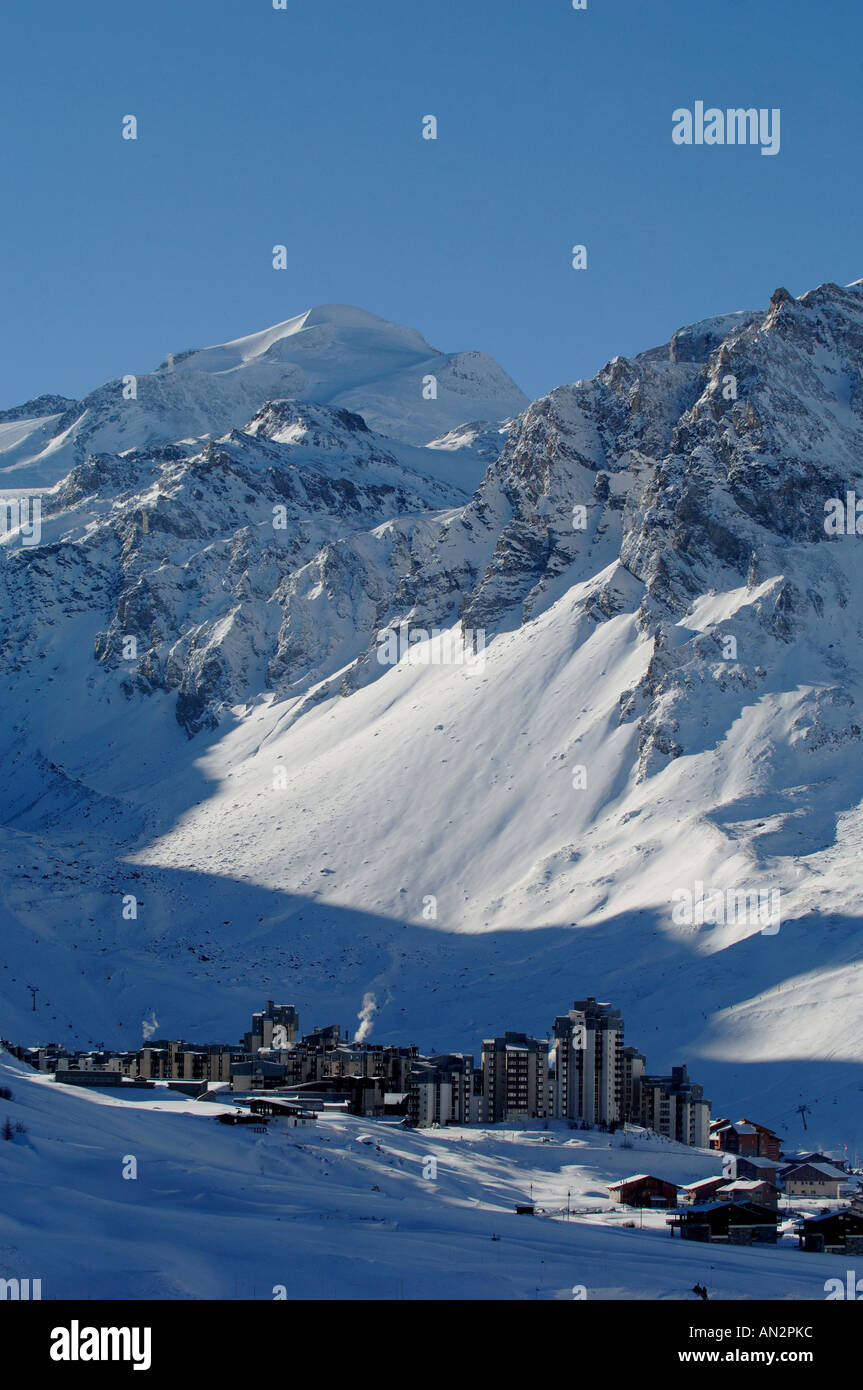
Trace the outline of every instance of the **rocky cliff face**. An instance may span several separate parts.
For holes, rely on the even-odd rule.
[[[452,506],[462,494],[437,478],[413,470],[406,460],[435,464],[435,453],[388,443],[353,413],[292,401],[266,404],[246,426],[196,450],[192,443],[90,456],[42,498],[43,543],[36,549],[4,547],[6,612],[0,648],[10,670],[20,669],[22,658],[39,659],[52,623],[85,611],[97,625],[91,653],[104,680],[117,682],[130,701],[158,690],[176,692],[176,718],[190,734],[216,723],[224,709],[268,690],[283,694],[305,687],[360,654],[373,638],[375,619],[440,509]]]
[[[853,552],[825,532],[825,503],[859,484],[863,443],[863,286],[823,286],[797,299],[778,289],[765,312],[726,316],[678,332],[667,347],[612,362],[591,381],[556,390],[524,412],[471,502],[444,525],[431,558],[403,586],[406,619],[426,622],[458,615],[466,627],[491,629],[528,622],[568,589],[584,585],[583,610],[596,623],[611,617],[639,592],[638,626],[654,640],[654,659],[638,689],[620,692],[621,719],[639,719],[643,769],[658,756],[677,756],[686,749],[687,707],[695,702],[702,727],[711,721],[705,694],[715,686],[749,693],[767,679],[768,652],[776,669],[797,637],[808,639],[834,677],[846,667],[840,644],[819,638],[824,612],[848,611],[855,590]],[[822,697],[811,711],[809,739],[856,740],[860,733],[852,695],[839,681],[829,696],[829,719]],[[706,621],[709,593],[737,589],[734,608],[716,622]]]
[[[372,657],[378,632],[388,624],[445,625],[459,619],[466,632],[492,632],[528,623],[574,586],[583,586],[582,609],[593,623],[606,621],[639,597],[638,626],[654,641],[654,660],[636,689],[620,691],[620,718],[639,721],[642,763],[685,751],[686,702],[697,697],[703,721],[705,687],[753,690],[766,679],[765,651],[808,631],[815,642],[824,609],[848,608],[851,597],[842,548],[824,533],[825,502],[855,485],[863,441],[863,292],[824,285],[797,301],[779,289],[765,312],[723,316],[677,332],[666,347],[610,362],[593,380],[560,388],[530,406],[508,433],[474,423],[413,451],[376,435],[357,413],[294,400],[266,402],[245,425],[199,447],[192,440],[88,456],[43,498],[47,542],[34,551],[4,549],[7,602],[2,651],[14,667],[25,626],[27,650],[38,649],[39,611],[88,608],[101,619],[93,643],[93,661],[134,700],[156,689],[177,692],[176,716],[190,733],[217,722],[226,708],[262,693],[348,692],[383,673]],[[470,501],[434,473],[439,457],[487,462],[486,473]],[[716,589],[740,591],[720,624],[696,616]],[[857,738],[855,716],[830,725],[831,738]],[[854,709],[840,679],[830,708]],[[833,646],[829,666],[839,676],[845,657]],[[196,403],[201,429],[209,424],[206,399]]]
[[[863,582],[855,523],[824,526],[850,492],[863,497],[863,285],[822,287],[796,300],[780,289],[763,311],[714,317],[631,359],[616,358],[591,380],[560,387],[509,421],[470,409],[413,443],[422,339],[399,329],[387,411],[393,420],[408,401],[405,433],[383,435],[361,405],[362,322],[318,322],[174,360],[174,392],[182,382],[183,428],[158,439],[96,433],[86,447],[80,409],[0,421],[0,447],[41,449],[37,471],[81,449],[42,492],[41,544],[0,543],[0,676],[9,717],[0,734],[9,791],[0,842],[15,973],[0,988],[23,1029],[47,939],[74,1035],[82,1017],[121,1038],[129,1020],[169,1013],[179,1033],[212,1026],[215,996],[226,1010],[282,988],[332,1017],[376,993],[380,1029],[399,1039],[408,1008],[423,1044],[474,1047],[482,1028],[544,1028],[570,995],[593,992],[623,1003],[632,1035],[663,1047],[657,1066],[686,1058],[716,1100],[745,1109],[799,1084],[799,1058],[824,1065],[812,1087],[859,1106],[856,1076],[836,1082],[835,1057],[859,1058],[859,898]],[[750,923],[705,936],[672,921],[671,894],[691,882],[782,888],[782,933],[767,939]],[[471,671],[431,656],[434,628],[459,630],[487,659]],[[321,398],[261,391],[268,380],[321,381],[333,342],[341,365]],[[401,628],[420,637],[418,664],[378,660],[380,635]],[[209,414],[226,382],[255,380],[241,419]],[[133,936],[115,906],[131,882],[145,902]],[[64,414],[75,417],[66,443],[44,444]],[[366,386],[381,406],[382,373]]]

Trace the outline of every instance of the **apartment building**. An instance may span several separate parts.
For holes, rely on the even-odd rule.
[[[263,1048],[278,1050],[289,1048],[295,1043],[299,1028],[299,1013],[293,1005],[277,1005],[271,1000],[267,1000],[263,1010],[253,1014],[251,1030],[244,1036],[245,1052],[254,1053]]]
[[[689,1079],[686,1066],[672,1067],[671,1076],[642,1076],[640,1083],[640,1121],[642,1125],[681,1143],[696,1147],[708,1147],[710,1128],[710,1102],[703,1097],[703,1086]]]
[[[436,1125],[477,1123],[481,1118],[481,1096],[476,1092],[474,1058],[465,1054],[443,1054],[417,1060],[408,1077],[407,1087],[408,1101],[408,1124],[420,1128]]]
[[[381,1045],[365,1043],[341,1043],[323,1053],[326,1064],[324,1074],[331,1076],[358,1076],[383,1078],[387,1083],[387,1090],[405,1092],[408,1088],[408,1077],[415,1066],[419,1055],[418,1047],[414,1044],[404,1047],[396,1045]]]
[[[633,1046],[624,1046],[622,1050],[622,1093],[621,1104],[623,1121],[640,1122],[641,1096],[641,1081],[646,1071],[646,1057]]]
[[[400,1113],[405,1108],[410,1125],[490,1123],[553,1117],[573,1123],[610,1126],[630,1120],[690,1145],[705,1146],[709,1142],[742,1158],[779,1150],[774,1132],[748,1121],[709,1123],[710,1104],[682,1066],[673,1068],[671,1076],[647,1075],[645,1055],[624,1043],[624,1022],[620,1011],[590,995],[554,1020],[553,1042],[510,1031],[482,1042],[481,1066],[475,1069],[473,1057],[459,1053],[421,1057],[417,1046],[353,1041],[334,1023],[300,1037],[298,1009],[269,1000],[252,1016],[250,1029],[236,1046],[222,1043],[194,1044],[181,1040],[149,1038],[138,1052],[69,1052],[55,1043],[15,1051],[39,1069],[119,1073],[133,1080],[185,1083],[228,1082],[236,1092],[305,1088],[330,1096],[337,1092],[360,1113]],[[737,1171],[736,1177],[761,1181],[769,1174]],[[799,1161],[821,1162],[823,1155],[798,1155]]]
[[[548,1072],[548,1042],[514,1032],[506,1032],[503,1036],[484,1040],[482,1046],[482,1068],[483,1120],[488,1123],[508,1120],[547,1117],[551,1111],[551,1099]]]
[[[126,1060],[122,1058],[118,1059],[125,1074],[147,1079],[230,1082],[233,1064],[244,1057],[243,1049],[225,1044],[191,1044],[183,1040],[158,1039],[150,1042]]]
[[[618,1122],[624,1119],[624,1022],[620,1012],[607,1003],[599,1003],[592,997],[576,1001],[567,1014],[555,1018],[553,1028],[553,1113],[556,1118],[582,1121],[592,1125]]]

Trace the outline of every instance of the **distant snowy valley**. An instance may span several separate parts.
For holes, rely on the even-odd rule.
[[[860,907],[863,569],[856,534],[826,535],[824,503],[863,488],[863,286],[823,286],[798,300],[778,290],[765,310],[719,316],[530,404],[497,364],[480,353],[439,354],[415,332],[333,305],[230,344],[180,355],[136,380],[137,397],[123,399],[123,373],[79,403],[49,396],[0,415],[0,480],[6,495],[41,497],[41,542],[27,547],[13,531],[1,543],[4,799],[0,844],[0,1033],[20,1043],[139,1045],[144,1024],[171,1036],[235,1038],[250,1007],[266,995],[297,1003],[307,1023],[353,1024],[366,994],[374,994],[373,1038],[477,1052],[481,1038],[512,1027],[541,1035],[579,993],[614,1001],[655,1070],[685,1061],[720,1114],[755,1111],[793,1146],[857,1148],[863,1139]],[[674,893],[704,887],[781,890],[781,927],[772,935],[752,923],[681,925],[671,916]],[[503,1140],[437,1135],[435,1144],[463,1154],[444,1202],[411,1177],[411,1203],[441,1219],[467,1202],[479,1167],[515,1183]],[[173,1172],[171,1124],[207,1149],[217,1128],[177,1115],[129,1119],[88,1095],[55,1101],[110,1128],[119,1149],[128,1124]],[[578,1278],[595,1236],[547,1223],[528,1238],[531,1274],[554,1298]],[[481,660],[440,664],[433,631],[482,634]],[[223,1162],[260,1177],[262,1145],[219,1133]],[[379,634],[403,624],[420,637],[396,666],[378,661]],[[505,1247],[496,1267],[485,1215],[474,1216],[487,1277],[512,1280]],[[649,1256],[639,1285],[648,1297],[672,1295]],[[345,1173],[360,1163],[337,1124],[331,1139]],[[405,1165],[422,1140],[398,1135]],[[633,1232],[602,1231],[602,1240],[632,1244]],[[425,1253],[404,1279],[428,1277]],[[612,1271],[592,1277],[611,1290],[621,1282]]]

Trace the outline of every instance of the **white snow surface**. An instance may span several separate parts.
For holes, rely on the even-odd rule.
[[[27,1130],[0,1148],[4,1194],[15,1193],[14,1204],[0,1204],[0,1276],[41,1280],[43,1299],[273,1299],[280,1291],[292,1300],[692,1300],[694,1283],[705,1283],[712,1300],[772,1299],[786,1301],[824,1299],[827,1278],[845,1278],[847,1257],[802,1254],[789,1233],[773,1248],[706,1246],[669,1238],[665,1211],[632,1211],[612,1202],[607,1186],[641,1169],[679,1184],[717,1173],[717,1156],[637,1132],[625,1140],[561,1125],[405,1131],[396,1123],[327,1112],[314,1128],[226,1126],[215,1118],[233,1106],[190,1100],[162,1086],[127,1096],[62,1086],[0,1053],[0,1083],[13,1091],[13,1101],[0,1101],[0,1112]],[[515,1205],[533,1201],[535,1216],[515,1215]],[[123,1178],[132,1155],[138,1176]]]
[[[421,446],[468,420],[510,420],[528,405],[528,399],[493,359],[477,350],[445,354],[431,347],[419,333],[350,306],[323,305],[264,330],[221,345],[174,354],[153,371],[139,372],[130,363],[115,380],[99,387],[63,417],[0,424],[0,481],[4,486],[49,487],[89,453],[117,453],[187,439],[203,441],[245,424],[267,401],[280,398],[299,399],[361,413],[370,427],[403,442]],[[129,376],[135,376],[135,399],[124,398]],[[435,377],[435,398],[428,395],[430,377]]]
[[[7,778],[0,855],[5,967],[0,972],[3,1036],[136,1047],[153,1012],[163,1035],[235,1040],[265,997],[296,1004],[303,1026],[354,1020],[367,992],[377,997],[372,1039],[478,1053],[480,1040],[510,1027],[545,1036],[554,1016],[588,993],[615,1003],[653,1072],[685,1061],[719,1114],[751,1117],[778,1129],[788,1147],[854,1153],[863,1138],[860,918],[863,551],[858,536],[825,537],[823,501],[863,485],[862,289],[824,286],[797,301],[777,293],[768,311],[710,319],[636,359],[615,358],[593,381],[559,388],[521,414],[473,492],[416,457],[459,463],[440,428],[428,450],[360,429],[329,402],[261,402],[226,434],[213,431],[202,381],[220,383],[317,335],[371,334],[367,322],[298,319],[173,368],[211,441],[112,453],[81,462],[46,498],[41,547],[0,547],[5,593],[0,645],[7,720],[0,737]],[[675,892],[706,888],[782,891],[781,928],[768,935],[754,922],[698,927],[672,919]],[[402,620],[418,631],[485,631],[484,666],[377,662],[375,635]],[[286,498],[288,529],[272,531],[272,504]],[[392,351],[412,353],[413,334],[400,329]],[[417,659],[442,650],[440,638],[415,644]],[[734,374],[739,398],[724,402],[721,381]],[[137,919],[122,916],[126,894],[138,897]],[[137,658],[121,655],[127,634],[137,638]],[[585,507],[586,527],[573,528],[573,505]]]

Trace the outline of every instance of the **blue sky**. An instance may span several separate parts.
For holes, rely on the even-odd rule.
[[[443,350],[479,348],[493,354],[531,396],[595,371],[615,353],[632,353],[662,341],[680,324],[726,310],[762,305],[779,283],[796,293],[827,279],[841,283],[863,276],[861,158],[863,83],[863,8],[857,0],[818,5],[800,0],[588,0],[587,11],[573,11],[570,0],[292,0],[277,12],[271,0],[42,1],[1,7],[0,138],[5,205],[0,230],[0,409],[47,390],[78,396],[106,379],[152,368],[169,353],[243,335],[323,302],[349,302],[417,328]],[[677,147],[671,142],[672,111],[698,100],[710,105],[781,108],[782,147],[774,158],[754,147]],[[588,270],[571,269],[571,246],[588,246]],[[140,121],[137,142],[120,139],[126,113]],[[438,141],[421,139],[422,116],[438,117]],[[288,246],[288,270],[271,269],[275,243]]]

